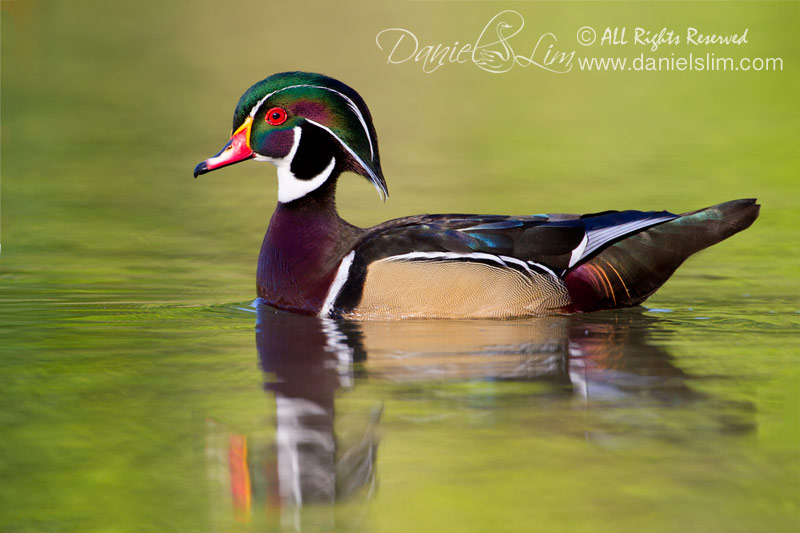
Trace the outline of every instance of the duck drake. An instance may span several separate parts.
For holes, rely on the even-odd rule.
[[[344,83],[318,73],[290,72],[272,75],[249,88],[236,104],[231,138],[219,153],[196,166],[194,176],[250,159],[270,162],[277,167],[278,201],[260,251],[257,275],[258,295],[269,305],[292,312],[327,317],[382,319],[421,317],[454,318],[496,318],[629,307],[640,304],[662,285],[687,257],[750,226],[758,216],[759,206],[753,199],[737,200],[682,214],[659,211],[607,211],[595,214],[510,216],[450,214],[413,216],[389,221],[367,229],[351,225],[338,216],[335,204],[336,181],[347,170],[365,177],[385,200],[388,191],[381,169],[377,138],[368,107],[358,93]]]

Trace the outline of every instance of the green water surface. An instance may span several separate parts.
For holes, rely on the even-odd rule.
[[[800,495],[800,269],[798,265],[800,177],[800,20],[797,2],[399,2],[380,4],[361,2],[82,2],[2,1],[2,256],[0,260],[0,531],[479,531],[797,531]],[[342,217],[362,226],[421,212],[531,213],[642,209],[690,210],[736,198],[759,197],[763,212],[752,228],[689,260],[642,309],[506,321],[413,321],[346,323],[293,316],[254,305],[256,255],[277,195],[273,167],[252,161],[192,180],[192,168],[225,144],[236,99],[252,82],[290,68],[323,72],[356,87],[372,109],[391,197],[384,205],[362,178],[343,176],[338,201]],[[427,74],[416,63],[389,64],[374,38],[384,28],[412,28],[423,44],[471,40],[503,8],[520,12],[532,36],[551,31],[580,54],[611,55],[606,49],[575,45],[575,31],[582,26],[702,27],[715,32],[750,30],[746,48],[713,48],[714,53],[783,58],[780,72],[621,72],[556,74],[520,67],[499,75],[458,63]]]

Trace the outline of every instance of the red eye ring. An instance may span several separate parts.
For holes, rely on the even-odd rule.
[[[273,107],[266,112],[265,118],[266,122],[274,126],[280,125],[286,121],[288,117],[286,112],[284,109],[277,107]]]

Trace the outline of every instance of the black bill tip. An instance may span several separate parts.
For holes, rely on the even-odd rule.
[[[203,161],[195,167],[194,172],[194,178],[196,178],[200,175],[209,172],[209,170],[206,161]]]

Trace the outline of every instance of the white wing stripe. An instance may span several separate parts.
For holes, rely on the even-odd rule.
[[[531,261],[526,262],[517,258],[506,256],[498,256],[490,254],[478,252],[468,253],[444,252],[411,252],[409,253],[386,257],[385,260],[392,261],[398,261],[418,259],[450,259],[454,260],[461,259],[471,259],[491,261],[503,267],[509,267],[509,263],[521,266],[528,274],[532,275],[537,274],[530,269],[529,264],[544,271],[555,279],[559,279],[557,275],[549,268],[541,264]]]
[[[349,276],[349,271],[355,255],[355,251],[351,251],[348,255],[343,258],[338,269],[319,314],[320,317],[328,317],[333,308],[334,304]]]
[[[411,252],[409,253],[387,257],[386,260],[393,261],[400,261],[414,259],[459,259],[468,258],[492,261],[497,263],[502,266],[507,266],[500,257],[489,254],[476,252],[472,253],[438,252]]]
[[[547,273],[555,279],[560,279],[555,273],[555,272],[548,267],[539,263],[532,261],[528,261],[528,264],[532,265],[547,272]]]
[[[619,225],[592,231],[585,235],[581,242],[573,251],[570,259],[569,268],[604,244],[617,238],[644,228],[677,218],[677,216],[666,216],[652,219],[634,221]],[[508,267],[512,264],[522,266],[530,275],[534,274],[528,265],[531,265],[546,272],[555,279],[560,279],[552,269],[534,261],[524,261],[517,258],[506,256],[500,256],[479,252],[467,253],[445,252],[411,252],[384,258],[388,261],[398,261],[420,259],[470,259],[490,261],[496,263],[501,266]]]
[[[583,238],[577,247],[573,251],[571,255],[570,260],[568,267],[572,267],[578,261],[583,257],[585,248],[586,248],[588,241],[588,234],[585,234]]]
[[[644,228],[652,226],[662,222],[675,219],[675,216],[667,216],[652,219],[632,221],[627,223],[594,231],[591,231],[587,234],[588,242],[579,259],[587,256],[604,244],[617,238]],[[570,267],[574,264],[571,260]]]
[[[533,272],[527,264],[523,261],[516,258],[511,257],[507,256],[498,256],[502,261],[506,263],[510,263],[519,265],[523,267],[527,273],[533,275]]]

